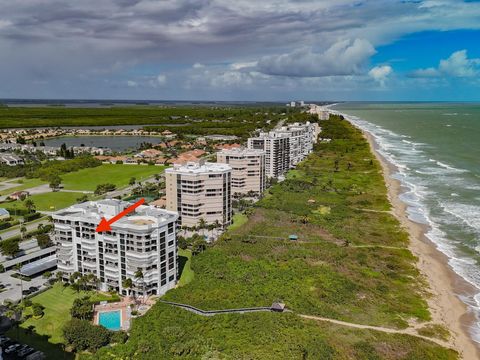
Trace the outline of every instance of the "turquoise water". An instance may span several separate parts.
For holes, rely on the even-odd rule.
[[[342,113],[356,125],[372,134],[378,145],[379,151],[386,159],[397,167],[398,171],[392,176],[401,181],[404,191],[400,197],[408,206],[408,215],[411,220],[429,225],[430,229],[426,234],[449,259],[449,264],[454,271],[478,289],[479,293],[461,297],[476,314],[479,321],[472,334],[476,341],[480,341],[480,104],[432,103],[343,103],[331,108]]]
[[[121,315],[120,310],[116,310],[114,311],[100,312],[99,315],[99,325],[101,325],[110,330],[120,330],[121,328]]]

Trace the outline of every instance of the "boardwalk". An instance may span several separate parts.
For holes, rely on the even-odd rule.
[[[365,329],[387,333],[394,334],[400,334],[407,335],[433,342],[443,347],[451,348],[451,345],[449,342],[438,339],[420,335],[415,327],[411,327],[404,329],[395,329],[386,327],[366,325],[354,323],[328,318],[303,314],[296,314],[301,318],[310,320],[326,322],[342,326],[351,327],[349,328]],[[159,302],[169,305],[181,308],[201,316],[212,316],[222,314],[242,313],[265,312],[273,312],[277,310],[272,307],[257,307],[233,309],[213,310],[204,310],[185,304],[159,300]],[[291,312],[290,310],[282,310],[280,311]]]
[[[234,309],[212,310],[204,310],[194,307],[190,305],[160,300],[159,302],[173,306],[181,308],[194,313],[201,316],[212,316],[220,314],[237,313],[246,313],[272,311],[276,311],[271,307],[260,307],[242,308]]]

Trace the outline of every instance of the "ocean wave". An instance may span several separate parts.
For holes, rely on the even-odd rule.
[[[459,114],[457,113],[444,113],[440,115],[447,116],[456,116]]]
[[[398,197],[407,205],[406,210],[408,218],[415,222],[428,225],[429,229],[425,235],[434,243],[438,250],[447,256],[449,265],[453,271],[479,290],[478,294],[474,294],[465,302],[474,310],[479,322],[471,332],[473,340],[480,342],[480,273],[477,261],[462,252],[458,246],[466,244],[460,242],[441,229],[441,225],[450,230],[452,226],[473,235],[472,231],[480,234],[480,206],[455,202],[442,199],[442,192],[437,192],[439,186],[444,192],[459,200],[459,194],[451,191],[457,186],[463,189],[480,190],[480,186],[465,177],[464,173],[473,174],[466,170],[457,168],[445,163],[429,157],[412,141],[379,126],[371,124],[362,119],[343,115],[355,125],[371,134],[378,146],[377,150],[385,159],[396,167],[398,171],[390,176],[399,180],[405,190]],[[436,193],[429,188],[435,185]],[[478,244],[477,252],[480,250],[480,244]]]
[[[440,202],[440,206],[448,213],[454,216],[459,219],[467,225],[473,229],[480,232],[480,206],[458,203],[460,202]]]

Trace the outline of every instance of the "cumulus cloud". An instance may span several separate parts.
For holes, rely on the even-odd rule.
[[[382,65],[380,66],[376,66],[369,71],[368,75],[383,86],[385,85],[385,82],[389,76],[393,71],[392,67],[388,65]]]
[[[467,50],[460,50],[453,53],[446,59],[441,59],[437,68],[429,67],[431,68],[418,69],[409,74],[412,77],[424,78],[447,77],[459,77],[461,78],[474,77],[480,74],[480,58],[468,58]]]
[[[343,40],[336,43],[322,53],[314,53],[310,48],[304,48],[296,50],[294,52],[277,56],[267,56],[260,59],[257,66],[260,72],[271,75],[279,75],[305,77],[316,77],[358,74],[368,60],[375,52],[375,50],[371,43],[364,39],[357,39],[353,40]]]
[[[166,75],[162,74],[159,74],[156,78],[156,82],[160,85],[162,86],[166,84],[167,80],[167,79]]]
[[[127,86],[132,87],[137,87],[138,85],[139,84],[135,81],[129,80],[127,82]]]
[[[223,83],[248,83],[251,79],[251,86],[277,86],[279,81],[298,84],[293,78],[324,77],[335,75],[365,74],[374,49],[417,31],[447,31],[457,29],[480,29],[480,3],[471,1],[445,0],[438,1],[346,0],[264,0],[238,0],[234,1],[214,0],[84,0],[80,1],[38,0],[9,1],[1,0],[2,12],[0,16],[0,79],[9,86],[0,89],[0,95],[7,97],[69,96],[74,97],[127,97],[128,93],[114,93],[120,89],[148,97],[151,91],[164,85],[165,81],[158,81],[158,72],[162,72],[169,87],[181,83],[191,70],[205,69],[213,64],[225,64]],[[442,66],[425,72],[435,77],[435,71],[463,76],[472,76],[471,63],[460,67],[461,57]],[[146,74],[144,78],[130,78],[138,86],[125,86],[127,74]],[[169,64],[178,64],[177,68],[164,72]],[[48,82],[48,87],[31,86]],[[258,74],[269,75],[265,79]]]

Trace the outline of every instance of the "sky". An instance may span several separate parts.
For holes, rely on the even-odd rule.
[[[71,99],[115,99],[263,101],[313,100],[320,101],[360,100],[373,101],[480,101],[480,1],[446,0],[234,0],[84,0],[78,1],[56,0],[0,0],[0,98]]]

